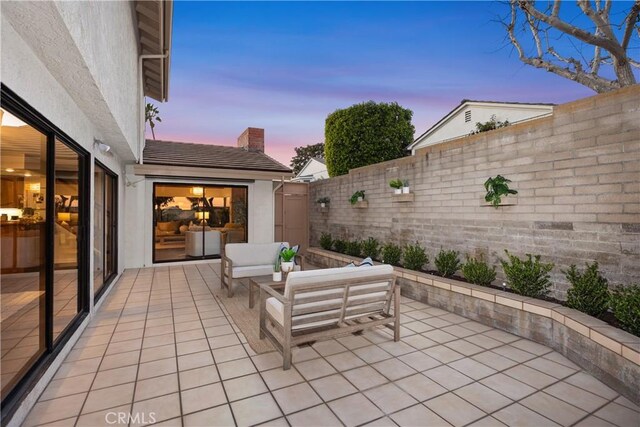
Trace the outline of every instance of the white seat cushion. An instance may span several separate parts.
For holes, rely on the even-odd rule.
[[[271,297],[266,300],[266,311],[282,326],[284,326],[284,307],[282,303],[274,297]],[[336,323],[339,316],[340,309],[330,311],[335,313],[336,319],[308,323],[301,325],[293,326],[292,330],[297,330],[332,324]],[[317,302],[298,306],[298,307],[315,306],[326,303],[325,301],[321,302]],[[305,314],[301,316],[297,316],[297,318],[304,318]],[[327,311],[323,313],[331,313]]]
[[[232,278],[242,278],[258,276],[269,275],[273,274],[273,264],[267,264],[265,265],[237,266],[239,267],[234,266],[232,269]]]
[[[234,266],[247,266],[264,265],[268,264],[272,266],[274,265],[282,242],[275,242],[273,243],[230,243],[225,246],[225,256],[231,260]],[[284,245],[288,247],[288,243],[284,242]]]

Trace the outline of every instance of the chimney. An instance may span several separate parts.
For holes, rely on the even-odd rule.
[[[258,152],[264,153],[264,129],[248,127],[237,139],[237,146],[247,151]]]

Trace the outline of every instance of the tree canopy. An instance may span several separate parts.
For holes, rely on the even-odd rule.
[[[372,100],[343,109],[338,109],[327,117],[325,125],[325,159],[329,175],[334,176],[346,174],[351,169],[398,158],[407,155],[406,147],[412,143],[415,129],[411,122],[413,112],[395,103],[377,103]]]
[[[324,143],[317,143],[304,146],[296,147],[295,148],[296,155],[292,159],[290,165],[296,175],[298,174],[310,158],[324,158]]]

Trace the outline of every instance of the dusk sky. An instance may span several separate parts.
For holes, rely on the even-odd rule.
[[[589,89],[550,73],[522,65],[506,41],[503,28],[494,21],[496,14],[505,12],[504,5],[488,2],[282,3],[260,2],[180,2],[175,2],[169,102],[159,105],[162,121],[156,128],[156,139],[231,145],[235,145],[237,137],[247,126],[265,128],[266,153],[288,166],[295,147],[323,141],[325,117],[337,109],[370,100],[388,102],[395,101],[414,112],[413,121],[418,136],[464,99],[560,103],[595,94]]]

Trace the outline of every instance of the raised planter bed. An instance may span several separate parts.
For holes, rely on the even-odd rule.
[[[490,326],[495,327],[550,347],[561,353],[612,388],[636,403],[640,405],[640,338],[576,310],[565,307],[559,304],[519,295],[492,288],[484,287],[411,270],[394,267],[403,295],[433,306],[447,310]],[[324,267],[338,267],[361,259],[318,248],[308,248],[306,258],[309,262]]]

